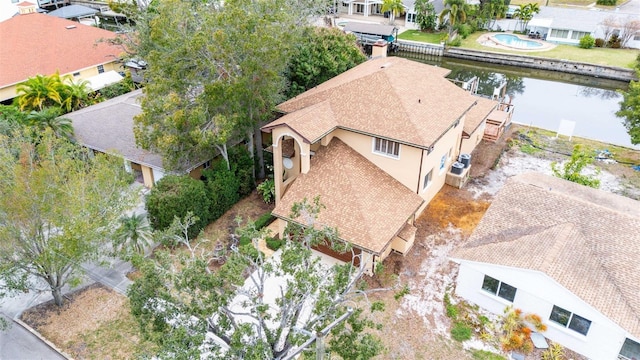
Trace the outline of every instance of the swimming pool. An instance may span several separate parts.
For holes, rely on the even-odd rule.
[[[509,34],[498,34],[493,36],[494,40],[503,45],[516,48],[525,49],[533,49],[540,48],[544,45],[539,42],[530,40],[522,39],[517,36]]]

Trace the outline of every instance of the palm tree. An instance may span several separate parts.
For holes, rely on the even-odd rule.
[[[446,18],[448,21],[449,33],[451,34],[454,27],[458,24],[462,24],[466,22],[467,14],[470,8],[466,1],[467,0],[444,0],[443,3],[445,7],[440,14],[439,19],[440,24],[444,23]]]
[[[31,126],[41,131],[47,128],[50,128],[56,136],[61,137],[72,138],[74,133],[71,120],[67,118],[59,117],[61,113],[60,109],[56,107],[48,107],[50,108],[45,108],[39,111],[32,111],[26,115],[26,125]]]
[[[124,216],[119,219],[120,225],[116,232],[115,231],[114,243],[115,250],[119,253],[127,254],[131,252],[143,253],[146,246],[151,245],[152,233],[151,228],[144,214],[133,214],[129,216]]]
[[[50,76],[38,75],[27,80],[17,86],[17,90],[16,105],[22,110],[43,110],[44,107],[60,105],[62,100],[61,90],[63,89],[63,83],[58,73]]]
[[[535,3],[531,3],[524,5],[519,5],[519,8],[515,10],[513,17],[520,19],[522,26],[523,31],[526,29],[528,22],[532,19],[534,15],[540,12],[539,4]]]
[[[89,96],[89,93],[91,90],[89,86],[89,81],[80,79],[76,82],[70,81],[64,85],[62,94],[61,95],[61,104],[62,108],[68,112],[76,110],[82,107],[86,102]]]
[[[383,3],[381,9],[382,12],[386,12],[389,11],[390,13],[390,24],[394,24],[395,18],[397,16],[401,14],[404,9],[404,5],[402,4],[402,0],[383,0]]]

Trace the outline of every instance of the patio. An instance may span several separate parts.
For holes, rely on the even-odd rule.
[[[527,52],[532,52],[547,51],[553,49],[557,45],[546,41],[512,33],[507,33],[501,32],[499,33],[489,33],[481,35],[476,41],[481,45],[487,47],[506,50],[512,50],[526,53]],[[526,48],[511,46],[506,45],[495,38],[495,35],[499,35],[501,34],[510,35],[518,37],[520,40],[525,41],[535,42],[541,45],[541,46],[533,48]]]

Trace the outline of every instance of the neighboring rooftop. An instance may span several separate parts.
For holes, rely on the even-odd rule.
[[[463,130],[468,135],[473,133],[483,121],[485,119],[491,114],[496,107],[499,104],[495,101],[480,97],[476,97],[477,103],[466,115]]]
[[[477,98],[453,84],[445,78],[449,70],[397,57],[370,60],[347,71],[302,94],[279,105],[278,109],[288,114],[262,128],[267,132],[277,126],[285,125],[301,135],[308,143],[314,143],[322,136],[336,128],[340,128],[386,138],[424,148],[432,146],[443,133],[463,117],[476,102]]]
[[[47,75],[53,74],[58,70],[61,75],[108,63],[113,62],[121,52],[118,48],[104,43],[96,43],[100,39],[112,38],[116,36],[113,32],[44,14],[33,13],[13,17],[0,23],[0,55],[0,88],[18,83],[38,74]]]
[[[75,5],[70,5],[62,7],[47,13],[48,15],[66,19],[85,17],[94,15],[99,12],[99,11],[90,7],[85,6],[81,5],[77,5],[73,4]]]
[[[546,175],[535,173],[528,173],[512,177],[496,196],[488,210],[465,246],[453,252],[452,257],[474,261],[528,269],[543,272],[618,324],[636,337],[640,337],[640,272],[640,232],[640,202]]]
[[[423,199],[369,161],[339,139],[334,137],[327,147],[321,147],[311,159],[311,166],[308,174],[300,174],[290,186],[272,213],[279,217],[288,219],[293,204],[306,198],[318,196],[325,207],[320,213],[318,219],[319,224],[337,228],[341,238],[349,240],[356,246],[375,252],[381,252],[389,242],[423,203]]]
[[[638,14],[634,14],[617,11],[586,10],[575,8],[569,8],[542,6],[539,13],[534,15],[528,26],[550,26],[556,29],[568,29],[589,32],[595,31],[601,22],[608,17],[613,17],[623,21],[625,19],[630,16],[638,18]]]
[[[142,112],[138,98],[143,97],[142,90],[135,91],[65,115],[65,118],[71,119],[76,139],[84,146],[102,152],[119,154],[127,160],[157,169],[162,169],[162,159],[160,155],[142,149],[137,147],[133,130],[134,123],[133,118]]]

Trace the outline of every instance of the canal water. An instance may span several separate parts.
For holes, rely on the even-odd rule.
[[[487,63],[437,57],[424,57],[409,53],[399,53],[398,55],[409,59],[443,67],[452,70],[448,78],[463,81],[470,80],[474,75],[480,78],[478,93],[491,97],[494,88],[507,81],[507,101],[511,100],[515,107],[513,122],[556,131],[562,119],[575,122],[574,136],[582,137],[633,148],[640,149],[640,145],[632,145],[622,119],[615,115],[622,97],[617,91],[619,89],[628,90],[628,83],[624,82],[556,72],[491,64]]]

